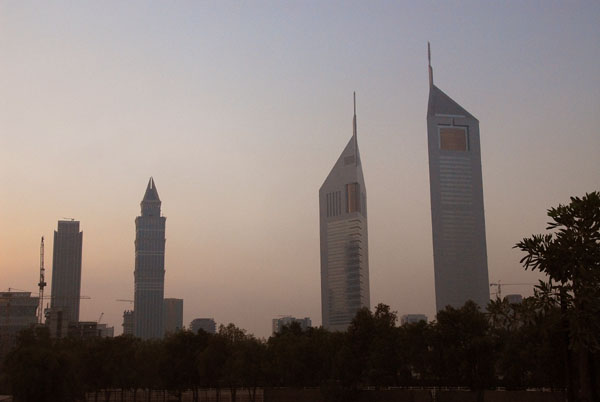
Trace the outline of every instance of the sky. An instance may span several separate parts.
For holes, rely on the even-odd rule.
[[[184,325],[198,317],[214,317],[218,324],[233,323],[260,337],[270,336],[271,320],[281,314],[312,318],[313,325],[321,325],[318,190],[352,134],[352,93],[356,90],[358,137],[368,197],[371,304],[385,303],[400,314],[423,313],[433,319],[435,310],[426,123],[428,89],[427,42],[431,42],[435,84],[479,119],[490,282],[505,282],[502,293],[532,294],[532,286],[509,283],[536,283],[540,274],[523,270],[515,242],[546,229],[546,209],[600,188],[600,80],[597,73],[600,62],[600,3],[593,1],[443,1],[315,1],[41,2],[1,0],[0,9],[0,290],[21,289],[37,293],[40,236],[46,237],[47,282],[51,277],[53,231],[61,218],[79,219],[83,233],[82,296],[80,320],[103,320],[120,333],[123,311],[133,306],[116,299],[133,299],[135,219],[150,175],[154,178],[166,220],[165,297],[184,298]]]

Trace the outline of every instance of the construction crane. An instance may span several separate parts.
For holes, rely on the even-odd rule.
[[[503,283],[502,284],[500,280],[496,283],[490,283],[490,287],[497,287],[497,291],[496,294],[497,298],[501,300],[502,298],[502,291],[501,293],[502,286],[533,286],[536,284],[530,283]]]
[[[98,325],[99,324],[104,314],[104,312],[101,312],[101,313],[97,321]]]
[[[121,302],[125,302],[134,303],[134,300],[126,299],[116,299],[116,301]]]
[[[41,239],[40,250],[40,277],[38,285],[39,287],[39,295],[38,318],[38,323],[41,324],[43,319],[44,289],[46,285],[45,279],[44,256],[44,238],[42,235]]]

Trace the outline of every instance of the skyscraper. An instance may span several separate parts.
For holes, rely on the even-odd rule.
[[[427,116],[431,208],[436,299],[436,306],[438,311],[448,306],[460,307],[468,300],[472,300],[484,309],[489,300],[489,290],[481,165],[479,123],[477,119],[433,84],[433,70],[431,66],[431,52],[428,44],[429,72],[430,89]]]
[[[325,329],[345,331],[359,309],[363,307],[370,307],[367,216],[367,201],[366,192],[357,140],[356,103],[354,99],[353,135],[335,164],[319,191],[321,275],[322,322]]]
[[[60,220],[58,223],[58,229],[54,233],[52,277],[51,292],[51,308],[55,311],[61,310],[63,319],[69,322],[79,322],[81,276],[82,256],[82,232],[79,231],[79,221],[71,220]]]
[[[141,215],[136,218],[135,262],[134,331],[135,335],[143,339],[162,338],[164,334],[163,313],[164,282],[165,226],[166,218],[161,216],[161,203],[153,179],[150,177],[144,197],[141,203]]]

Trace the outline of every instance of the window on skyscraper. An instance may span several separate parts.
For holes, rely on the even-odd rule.
[[[360,212],[361,208],[360,207],[360,188],[359,183],[351,183],[346,185],[346,197],[347,201],[346,204],[347,208],[346,209],[348,213],[356,212]]]
[[[467,131],[465,127],[439,127],[440,141],[440,147],[442,150],[463,151],[468,151]]]

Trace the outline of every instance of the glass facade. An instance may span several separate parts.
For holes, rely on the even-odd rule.
[[[75,322],[79,321],[81,278],[82,256],[82,233],[79,229],[79,221],[58,221],[58,230],[54,232],[52,275],[51,302],[51,308],[60,309],[64,312],[66,319],[70,322]]]
[[[350,213],[357,212],[361,212],[361,204],[360,187],[359,183],[351,183],[346,185],[346,212]]]
[[[323,327],[329,330],[340,331],[346,330],[359,309],[370,306],[368,254],[368,238],[366,208],[366,194],[364,181],[355,135],[348,143],[319,191],[320,217],[322,321]]]
[[[439,127],[440,143],[440,147],[442,150],[461,151],[468,151],[468,139],[466,127]]]

